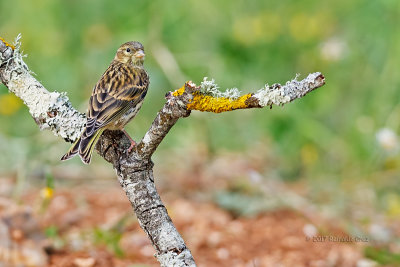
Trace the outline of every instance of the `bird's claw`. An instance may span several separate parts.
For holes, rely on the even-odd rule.
[[[136,146],[136,142],[133,140],[131,140],[131,144],[127,151],[129,152],[127,153],[131,153],[133,148]]]

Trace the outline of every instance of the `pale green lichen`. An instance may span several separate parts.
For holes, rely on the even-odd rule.
[[[260,106],[264,107],[265,106],[270,106],[273,104],[277,105],[281,105],[289,102],[290,101],[290,97],[288,96],[280,85],[276,86],[269,86],[267,83],[263,88],[257,91],[254,95],[259,101]]]
[[[14,54],[13,56],[14,60],[18,61],[18,63],[20,63],[28,69],[28,68],[23,60],[24,57],[27,57],[27,55],[23,54],[24,53],[20,50],[21,46],[21,39],[22,37],[21,32],[20,35],[19,33],[15,39],[14,44]]]
[[[25,69],[28,70],[29,73],[33,75],[36,75],[36,73],[29,69],[25,62],[24,62],[23,58],[27,58],[27,54],[24,54],[22,50],[21,49],[21,42],[22,36],[20,32],[15,39],[13,44],[14,48],[13,60],[18,64],[15,65],[19,65]]]
[[[241,97],[241,92],[236,88],[226,89],[226,91],[225,92],[221,92],[218,85],[216,84],[214,79],[208,80],[207,81],[207,77],[204,77],[204,78],[200,85],[200,90],[199,88],[198,94],[209,96],[216,98],[227,98],[233,100],[235,100]],[[172,93],[173,96],[178,96],[183,94],[185,90],[185,86],[183,86]]]
[[[19,51],[21,46],[21,42],[22,36],[20,32],[15,39],[14,41],[13,48],[14,50]]]
[[[297,74],[295,78],[290,81],[286,82],[286,85],[275,84],[271,86],[267,84],[254,95],[259,101],[260,106],[270,106],[273,104],[278,105],[282,105],[291,101],[298,98],[302,97],[311,91],[325,84],[325,77],[319,72],[308,74],[308,76],[305,79],[298,81],[299,74]]]
[[[11,58],[16,64],[16,66],[25,68],[26,70],[30,70],[29,69],[23,60],[23,58],[27,56],[20,50],[21,46],[21,41],[22,35],[20,34],[22,33],[18,34],[14,41],[13,45],[8,44],[4,39],[0,38],[6,45],[6,46],[10,47],[13,51],[12,57],[11,57],[6,61],[4,62],[7,62],[7,68]],[[34,73],[30,71],[28,71],[31,73]],[[12,69],[11,72],[13,71]]]
[[[208,95],[213,97],[220,98],[220,97],[232,99],[234,100],[240,97],[241,92],[236,88],[226,89],[225,92],[221,92],[218,85],[216,84],[214,79],[208,80],[207,79],[209,78],[205,77],[204,78],[200,85],[200,92],[205,95]]]

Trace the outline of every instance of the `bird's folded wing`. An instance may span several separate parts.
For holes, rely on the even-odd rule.
[[[86,129],[86,134],[89,136],[99,129],[105,126],[121,116],[132,107],[136,106],[139,101],[143,98],[147,90],[149,82],[146,72],[139,70],[132,69],[125,72],[117,71],[110,66],[96,85],[93,91],[89,101],[88,115]]]

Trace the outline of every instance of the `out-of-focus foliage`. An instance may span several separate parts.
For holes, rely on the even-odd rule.
[[[383,265],[384,264],[396,266],[396,265],[400,264],[400,254],[395,254],[390,252],[390,251],[383,249],[379,249],[371,247],[366,247],[365,252],[366,256]]]
[[[398,217],[400,213],[400,185],[398,181],[400,168],[399,142],[400,124],[400,2],[396,0],[368,1],[353,0],[323,1],[308,0],[292,1],[197,1],[193,0],[115,1],[95,0],[79,1],[39,0],[35,1],[3,0],[0,4],[0,36],[11,41],[18,33],[22,33],[23,50],[29,55],[26,60],[41,82],[51,90],[66,91],[74,106],[84,112],[91,89],[114,56],[115,49],[123,42],[136,39],[144,44],[147,55],[145,64],[151,78],[150,90],[141,112],[126,129],[137,139],[141,138],[164,101],[164,94],[179,87],[188,79],[198,83],[206,76],[215,79],[222,88],[237,87],[246,93],[259,89],[266,83],[284,82],[293,78],[298,73],[303,75],[320,70],[326,77],[327,84],[313,93],[282,108],[236,111],[218,115],[193,112],[190,118],[179,121],[159,149],[164,151],[201,143],[206,147],[211,161],[214,154],[224,150],[240,152],[250,147],[263,146],[275,156],[277,165],[265,169],[265,177],[273,176],[286,181],[302,181],[308,185],[308,196],[311,202],[333,203],[344,215],[361,203],[369,203],[385,215]],[[58,159],[69,146],[46,132],[39,132],[24,106],[1,85],[0,92],[0,172],[12,171],[22,167],[40,171],[46,165],[60,165]],[[77,159],[64,164],[76,165],[81,163]],[[356,219],[362,221],[365,215],[362,210]],[[105,163],[96,161],[88,168]]]

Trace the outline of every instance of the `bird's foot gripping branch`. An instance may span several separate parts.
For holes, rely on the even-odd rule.
[[[271,86],[266,85],[253,93],[241,95],[237,89],[231,89],[224,92],[219,91],[214,81],[205,80],[198,86],[191,82],[187,82],[182,88],[168,94],[166,103],[158,113],[142,140],[135,146],[131,153],[126,152],[130,142],[122,131],[104,131],[97,144],[96,151],[105,159],[112,164],[117,174],[121,186],[125,192],[137,216],[139,224],[149,237],[155,249],[157,258],[162,266],[196,266],[190,251],[174,226],[165,208],[155,187],[152,167],[151,156],[172,127],[180,118],[189,116],[192,110],[205,111],[217,113],[238,109],[259,108],[275,105],[282,105],[302,97],[325,83],[324,76],[319,72],[310,74],[304,79],[300,81],[296,79],[289,81],[284,85],[275,84]],[[10,91],[23,100],[35,122],[39,125],[40,129],[48,129],[65,140],[72,142],[79,137],[85,125],[86,116],[73,108],[65,93],[50,92],[39,82],[35,79],[24,61],[19,49],[21,43],[18,37],[14,45],[10,45],[0,38],[0,80]]]

